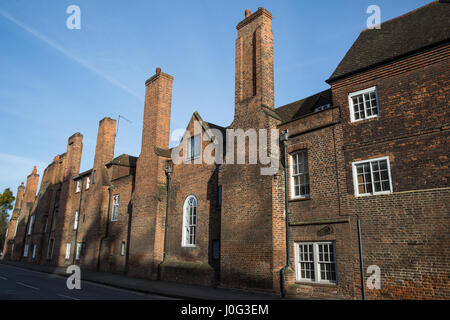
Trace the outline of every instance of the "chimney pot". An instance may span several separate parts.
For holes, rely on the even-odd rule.
[[[251,10],[250,9],[246,9],[245,12],[245,18],[249,17],[251,14]]]
[[[161,69],[162,68],[158,67],[156,69],[156,74],[160,74],[161,73]]]
[[[33,168],[32,174],[36,174],[37,172],[37,168],[36,164]]]

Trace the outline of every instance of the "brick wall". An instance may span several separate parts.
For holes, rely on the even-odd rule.
[[[343,208],[346,213],[360,215],[365,266],[376,265],[381,268],[382,290],[367,290],[369,298],[397,298],[420,299],[448,297],[450,286],[448,280],[448,234],[447,225],[449,194],[448,183],[450,172],[447,146],[449,141],[448,121],[449,115],[448,103],[450,96],[448,89],[450,46],[446,45],[351,77],[332,84],[334,103],[341,106],[342,114],[344,163],[340,167],[340,177],[347,182],[343,186]],[[355,161],[377,158],[383,156],[389,156],[393,194],[362,197],[355,197],[351,164]],[[348,94],[362,89],[377,86],[380,112],[380,117],[353,123],[349,122]],[[355,278],[355,287],[360,282]]]

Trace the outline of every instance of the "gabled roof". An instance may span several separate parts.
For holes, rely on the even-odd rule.
[[[285,123],[290,121],[295,120],[309,114],[314,113],[315,108],[328,104],[332,105],[332,99],[331,88],[311,96],[289,104],[277,108],[275,111],[281,119],[282,123]]]
[[[188,126],[194,120],[198,121],[200,125],[206,134],[208,135],[211,133],[210,129],[214,129],[218,130],[222,133],[224,141],[226,137],[226,128],[209,122],[204,121],[200,115],[197,111],[195,111],[192,116],[188,124]],[[168,158],[170,159],[172,155],[172,149],[180,147],[181,143],[181,141],[185,138],[183,137],[179,144],[177,146],[167,149],[156,147],[154,149],[155,153],[160,156],[163,157]],[[214,143],[217,143],[214,136],[210,136],[210,137]]]
[[[344,77],[391,61],[397,59],[441,45],[449,42],[450,38],[450,3],[442,3],[437,0],[429,4],[401,16],[385,22],[381,24],[381,29],[367,29],[361,32],[358,38],[342,60],[327,82],[331,82]]]
[[[120,154],[122,155],[118,156],[111,161],[110,161],[105,164],[107,167],[111,165],[117,165],[131,167],[136,167],[137,157],[132,156],[127,154]]]

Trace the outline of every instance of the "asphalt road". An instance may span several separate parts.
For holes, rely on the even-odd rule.
[[[147,294],[121,289],[85,281],[81,281],[81,289],[77,289],[69,290],[66,285],[67,278],[61,276],[33,271],[11,266],[0,264],[0,300],[102,300],[152,300],[171,299],[166,297],[151,294]]]

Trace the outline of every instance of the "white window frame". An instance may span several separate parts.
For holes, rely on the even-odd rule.
[[[82,246],[83,248],[83,244],[84,243],[80,242],[78,243],[77,244],[76,249],[76,253],[75,260],[79,261],[81,256]]]
[[[37,246],[35,243],[33,246],[32,257],[32,259],[35,259],[36,255],[36,252]]]
[[[349,93],[348,97],[351,123],[352,122],[356,122],[363,121],[368,119],[375,118],[380,116],[380,108],[378,96],[378,91],[376,86],[355,92]],[[377,114],[375,115],[367,116],[366,111],[365,101],[364,100],[363,101],[364,115],[365,117],[361,119],[355,119],[354,110],[353,100],[352,98],[359,95],[363,95],[363,98],[364,99],[364,94],[368,93],[372,93],[370,92],[374,92],[375,94],[377,105]]]
[[[125,256],[126,248],[126,243],[123,241],[121,244],[121,250],[120,254],[121,256]]]
[[[25,244],[24,249],[23,257],[28,257],[28,255],[29,245],[27,244]]]
[[[76,183],[76,193],[79,193],[81,190],[81,180],[77,180]]]
[[[31,235],[32,230],[35,218],[35,217],[33,214],[30,218],[30,222],[29,223],[27,235]]]
[[[303,149],[291,153],[289,154],[290,164],[289,163],[290,171],[290,191],[291,199],[295,200],[296,199],[308,199],[310,196],[310,192],[311,184],[310,186],[309,163],[308,151],[307,149]],[[308,186],[308,193],[303,195],[295,195],[295,187],[294,166],[294,156],[304,152],[306,155],[307,176]],[[299,172],[297,175],[301,175]]]
[[[66,243],[66,248],[65,259],[68,260],[70,259],[71,251],[71,243]]]
[[[369,196],[374,195],[389,194],[393,193],[392,179],[391,174],[389,156],[386,156],[377,158],[358,161],[352,163],[353,182],[354,188],[354,193],[356,197]],[[386,159],[387,163],[387,168],[389,181],[390,191],[382,191],[376,192],[374,185],[374,179],[372,166],[372,162],[381,161]],[[357,171],[357,165],[363,164],[365,163],[369,163],[370,167],[371,174],[372,192],[368,193],[360,194],[359,191]]]
[[[201,154],[201,146],[202,138],[201,140],[202,135],[201,134],[197,134],[188,138],[187,145],[187,154],[186,161],[190,161],[199,158]]]
[[[75,214],[74,226],[73,230],[77,230],[78,229],[79,221],[79,211],[76,211]]]
[[[182,240],[182,247],[196,247],[197,243],[198,225],[198,199],[193,195],[191,195],[186,198],[183,208],[183,219]],[[196,222],[191,224],[188,219],[190,219],[190,212],[187,211],[191,199],[194,199],[196,206],[195,221]],[[188,232],[188,228],[192,228],[190,227],[195,227],[194,243],[190,243],[190,241],[187,241]]]
[[[113,222],[118,220],[119,206],[119,201],[120,199],[119,194],[117,194],[113,196],[113,202],[111,216],[111,221]]]
[[[86,189],[87,191],[90,187],[90,177],[88,176],[86,180]]]
[[[335,285],[338,281],[338,275],[336,259],[336,246],[334,241],[311,241],[309,242],[295,242],[295,263],[296,281],[299,282],[323,284],[331,284]],[[332,245],[333,249],[335,272],[336,280],[321,279],[320,265],[319,256],[319,247],[317,246],[321,244]],[[314,268],[314,280],[302,278],[301,275],[301,271],[299,267],[300,259],[299,245],[313,245],[313,261],[312,261]]]

